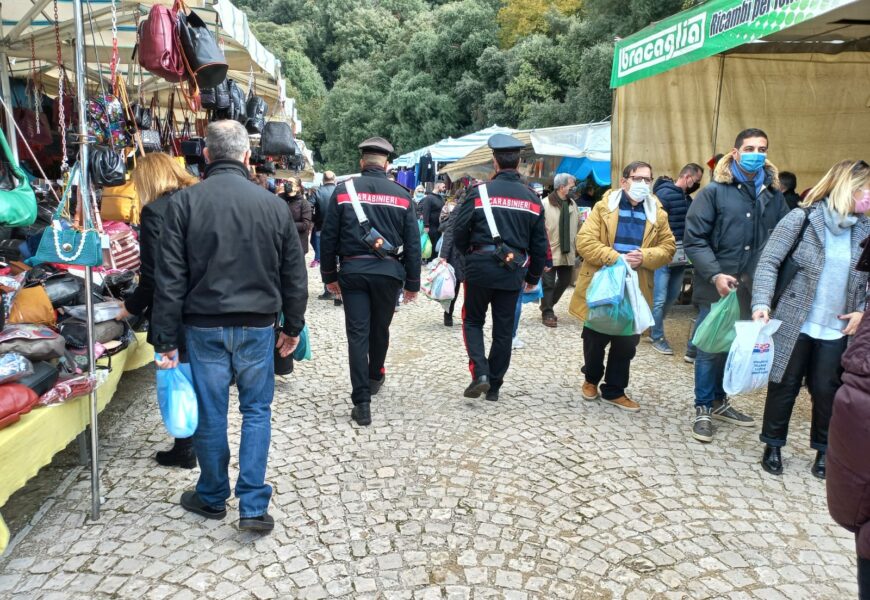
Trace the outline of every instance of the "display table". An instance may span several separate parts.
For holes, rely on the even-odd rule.
[[[50,463],[54,455],[68,446],[89,425],[89,395],[68,400],[60,405],[35,408],[18,422],[0,431],[0,508],[4,505],[12,494],[19,489],[44,466]],[[98,408],[101,412],[113,397],[123,373],[143,367],[154,360],[154,350],[146,341],[146,333],[137,333],[136,338],[129,347],[111,358],[112,368],[107,379],[97,390]],[[4,551],[9,541],[9,532],[0,514],[0,555]],[[99,364],[108,364],[107,359],[102,359]]]

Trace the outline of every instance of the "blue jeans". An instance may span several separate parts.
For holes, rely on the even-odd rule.
[[[513,330],[512,337],[517,337],[519,322],[521,317],[523,304],[522,301],[522,293],[520,293],[517,302],[515,310],[515,314]]]
[[[311,243],[314,250],[314,260],[319,261],[320,259],[320,240],[321,232],[315,230],[312,234]]]
[[[695,373],[695,406],[712,406],[713,400],[720,401],[725,399],[726,395],[723,388],[724,371],[728,353],[719,353],[713,354],[704,352],[698,349],[694,365]],[[711,305],[699,305],[699,312],[696,322],[695,330],[710,313]]]
[[[655,323],[650,332],[650,336],[654,341],[665,338],[664,321],[670,308],[678,298],[682,288],[683,279],[686,268],[685,266],[665,266],[656,270],[654,274],[654,284],[653,315]]]
[[[264,327],[216,327],[212,328],[186,327],[186,336],[194,387],[198,396],[199,424],[192,440],[201,471],[195,490],[207,505],[217,508],[223,507],[230,496],[228,469],[230,454],[227,433],[227,417],[231,376],[235,375],[242,417],[241,438],[239,450],[239,475],[235,489],[241,519],[255,517],[266,513],[272,491],[265,478],[271,431],[271,404],[274,392],[274,326]]]

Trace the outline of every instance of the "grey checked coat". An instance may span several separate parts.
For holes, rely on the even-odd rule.
[[[825,253],[824,244],[826,229],[823,211],[819,208],[810,210],[810,223],[792,257],[800,269],[784,292],[776,309],[771,316],[783,322],[782,326],[773,336],[775,348],[770,380],[777,383],[781,381],[801,329],[809,314],[824,264]],[[752,298],[753,310],[770,306],[777,281],[780,266],[795,242],[805,218],[803,209],[798,208],[788,213],[776,227],[761,254],[754,278]],[[870,235],[870,219],[862,215],[851,231],[851,251],[852,257],[847,292],[846,313],[864,312],[867,297],[868,273],[855,271],[855,266],[862,253],[860,243]]]

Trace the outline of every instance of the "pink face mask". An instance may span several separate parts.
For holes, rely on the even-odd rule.
[[[862,214],[867,213],[870,209],[870,190],[864,190],[862,196],[858,198],[855,202],[855,208],[854,212],[857,214]]]

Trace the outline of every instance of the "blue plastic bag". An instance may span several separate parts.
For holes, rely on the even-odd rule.
[[[312,356],[309,334],[309,330],[307,324],[306,324],[300,333],[299,342],[293,353],[293,359],[297,361],[311,360]]]
[[[162,417],[167,430],[171,436],[178,438],[186,438],[191,436],[195,433],[198,423],[198,414],[197,397],[192,384],[192,374],[188,363],[180,363],[175,369],[157,369],[157,398]]]
[[[587,307],[592,308],[603,305],[618,305],[623,298],[627,273],[626,263],[621,259],[613,265],[602,267],[593,276],[586,293]]]
[[[523,289],[521,295],[521,299],[523,304],[534,302],[536,302],[543,298],[543,292],[542,283],[540,280],[537,285],[533,291],[527,292]]]
[[[627,294],[616,304],[603,304],[589,309],[585,326],[599,333],[614,336],[627,336],[634,335],[634,314]]]

